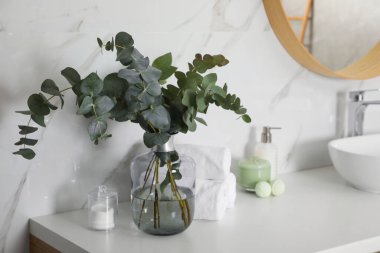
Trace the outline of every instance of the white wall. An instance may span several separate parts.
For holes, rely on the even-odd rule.
[[[152,58],[169,51],[173,52],[175,64],[184,67],[195,53],[222,53],[232,62],[219,73],[219,80],[227,82],[233,92],[239,94],[252,117],[254,123],[247,125],[231,113],[212,109],[207,117],[208,127],[201,126],[196,133],[177,137],[177,143],[186,143],[229,146],[236,160],[242,158],[251,148],[253,125],[271,125],[284,127],[282,131],[274,133],[274,140],[281,149],[281,172],[319,167],[330,164],[326,147],[327,142],[334,138],[336,122],[336,92],[352,88],[377,86],[378,78],[366,82],[338,80],[322,77],[300,67],[283,49],[271,30],[260,0],[217,0],[209,1],[147,0],[143,1],[125,0],[99,1],[81,0],[53,1],[49,0],[2,0],[0,4],[0,65],[1,69],[0,86],[0,252],[24,252],[26,248],[28,217],[79,208],[85,204],[87,192],[104,182],[117,187],[123,200],[129,197],[129,170],[123,166],[136,152],[136,148],[142,139],[142,132],[138,126],[129,124],[111,124],[112,138],[98,146],[91,145],[86,133],[87,120],[75,115],[74,95],[67,93],[65,108],[53,114],[46,129],[37,133],[41,140],[35,148],[37,155],[31,162],[10,154],[17,149],[12,144],[18,140],[17,124],[26,123],[27,117],[15,114],[15,110],[25,109],[28,95],[39,90],[41,82],[46,78],[55,79],[63,88],[67,85],[59,73],[65,66],[72,66],[80,70],[83,76],[95,70],[101,75],[111,71],[117,71],[119,66],[114,62],[113,55],[100,53],[95,38],[99,36],[105,39],[123,29],[132,34],[139,50]]]

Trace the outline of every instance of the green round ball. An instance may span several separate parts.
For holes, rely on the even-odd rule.
[[[265,198],[270,196],[271,194],[271,186],[268,182],[264,181],[261,181],[256,184],[255,189],[256,195],[261,198]]]

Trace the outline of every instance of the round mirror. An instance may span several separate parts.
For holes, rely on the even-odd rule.
[[[378,26],[380,22],[380,0],[367,0],[363,1],[351,0],[263,0],[268,17],[274,31],[286,50],[301,64],[314,72],[328,76],[352,79],[367,79],[380,75],[380,30]]]

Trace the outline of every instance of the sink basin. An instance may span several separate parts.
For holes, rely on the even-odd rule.
[[[338,172],[349,184],[358,189],[369,192],[380,194],[380,134],[373,135],[369,135],[354,137],[339,139],[329,142],[328,147],[330,156],[334,166]]]

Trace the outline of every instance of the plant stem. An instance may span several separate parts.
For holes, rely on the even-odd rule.
[[[30,126],[30,123],[32,118],[30,117],[28,121],[27,126]],[[26,144],[23,144],[23,148],[25,149],[26,148]],[[27,136],[27,134],[25,134],[24,137],[25,139]]]
[[[183,200],[180,194],[174,178],[172,172],[172,165],[170,160],[167,160],[167,164],[168,168],[169,176],[170,181],[172,190],[176,197],[179,202],[182,214],[182,218],[184,222],[185,228],[188,227],[191,221],[191,215],[189,205],[187,199]]]
[[[153,184],[155,177],[153,177],[148,196],[143,201],[142,207],[141,208],[139,220],[138,226],[139,228],[141,224],[142,214],[145,207],[146,200],[147,200],[152,192]],[[146,170],[150,172],[147,173],[147,177],[145,177],[144,182],[144,184],[142,188],[140,189],[144,190],[146,184],[151,173],[153,169],[153,165],[151,162]],[[154,156],[153,156],[152,160],[156,157]]]
[[[70,89],[72,89],[72,87],[68,87],[64,89],[59,91],[61,93]],[[53,95],[47,99],[49,101],[57,95]]]
[[[158,176],[159,164],[159,160],[160,159],[156,158],[155,165],[155,193],[154,210],[154,228],[156,228],[156,229],[160,227],[160,222],[159,207],[158,190]]]

